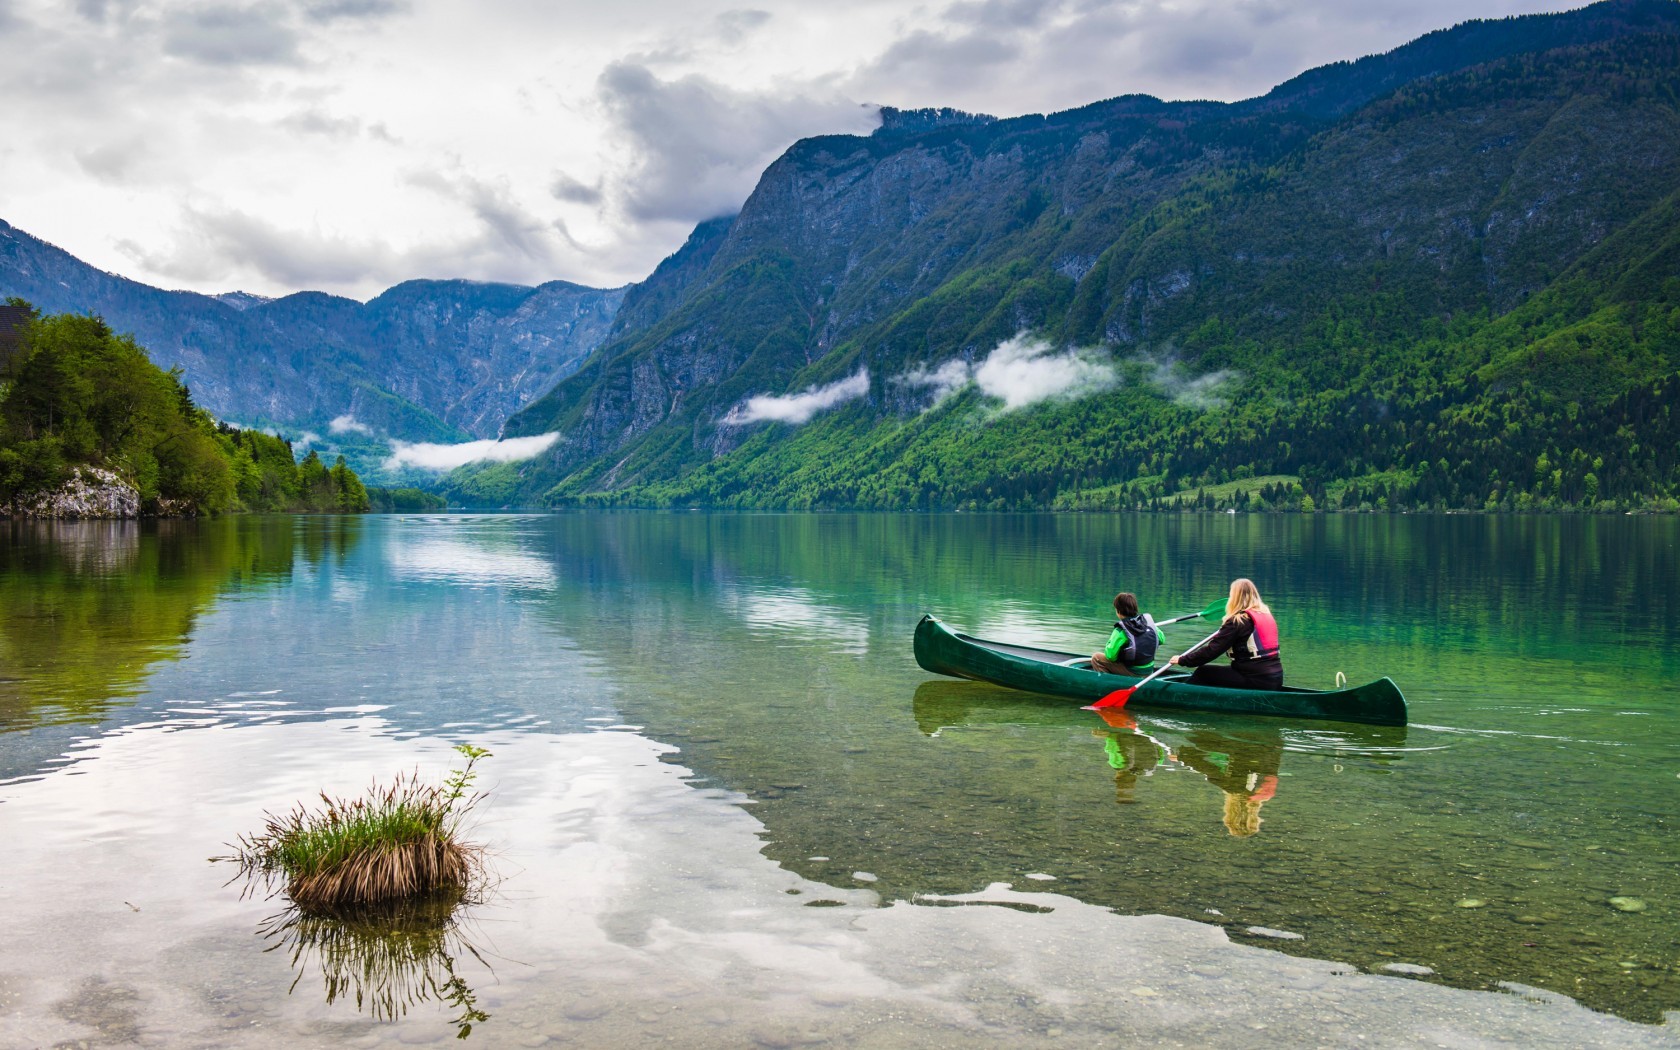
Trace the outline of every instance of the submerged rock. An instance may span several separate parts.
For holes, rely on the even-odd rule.
[[[1416,976],[1425,976],[1434,975],[1435,971],[1430,967],[1423,965],[1399,962],[1385,964],[1382,968],[1387,971],[1402,974]]]

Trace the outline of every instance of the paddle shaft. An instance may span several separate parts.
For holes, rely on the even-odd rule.
[[[1128,692],[1134,692],[1176,666],[1168,662],[1141,680],[1134,687],[1129,687]]]
[[[1198,618],[1211,618],[1217,615],[1222,615],[1226,605],[1226,599],[1218,599],[1197,612],[1180,616],[1157,622],[1157,626],[1163,626]]]

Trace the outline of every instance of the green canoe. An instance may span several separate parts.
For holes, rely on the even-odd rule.
[[[957,633],[929,614],[920,620],[913,639],[916,662],[926,671],[1090,703],[1118,689],[1137,685],[1140,679],[1092,671],[1089,656],[975,638]],[[1171,671],[1135,693],[1128,706],[1213,711],[1394,726],[1407,725],[1406,703],[1397,686],[1386,677],[1365,685],[1322,691],[1287,686],[1281,690],[1247,690],[1189,684],[1185,675]]]

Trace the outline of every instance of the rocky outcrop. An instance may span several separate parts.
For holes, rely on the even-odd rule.
[[[18,501],[13,507],[11,516],[26,518],[80,519],[129,519],[140,517],[141,502],[138,490],[114,472],[103,468],[85,466],[75,469],[70,480],[57,489]]]

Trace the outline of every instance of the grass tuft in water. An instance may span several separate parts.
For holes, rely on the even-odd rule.
[[[441,786],[421,782],[416,774],[399,774],[389,785],[374,784],[363,798],[337,798],[321,793],[324,809],[312,810],[301,804],[283,815],[268,815],[266,829],[232,843],[241,873],[250,879],[283,880],[284,893],[304,912],[423,897],[439,897],[458,902],[488,880],[483,847],[462,840],[463,819],[484,796],[467,794],[477,761],[491,753],[464,742],[455,748],[468,759],[464,768],[452,771]]]

